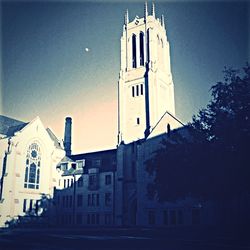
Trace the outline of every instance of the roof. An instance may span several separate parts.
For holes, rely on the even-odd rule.
[[[6,135],[8,137],[12,136],[16,133],[15,132],[19,131],[25,127],[28,123],[23,122],[12,118],[1,115],[0,116],[0,134]]]
[[[61,145],[59,140],[58,139],[55,135],[50,128],[46,128],[46,130],[50,137],[54,143],[55,147],[59,149],[63,149]]]
[[[100,172],[107,172],[116,170],[116,149],[109,149],[111,150],[107,150],[92,152],[74,155],[66,156],[62,159],[58,165],[59,167],[62,163],[69,162],[74,162],[82,160],[86,161],[85,162],[84,170],[80,169],[75,169],[71,167],[67,170],[63,170],[62,176],[80,174],[87,173],[89,168],[98,168]],[[97,166],[93,165],[95,161],[100,159],[101,161],[100,165]]]

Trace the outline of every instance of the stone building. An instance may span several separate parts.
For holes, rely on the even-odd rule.
[[[69,226],[77,225],[78,226],[95,226],[99,225],[106,226],[114,226],[115,197],[114,199],[116,163],[116,149],[101,151],[91,153],[87,153],[75,155],[71,155],[63,159],[58,166],[61,176],[58,181],[59,188],[57,189],[55,194],[56,210],[57,224]]]
[[[56,137],[50,129],[44,127],[39,117],[27,123],[3,116],[0,116],[0,227],[6,226],[5,222],[18,220],[19,216],[25,217],[27,214],[30,217],[40,215],[48,208],[47,201],[53,198],[54,187],[57,185],[58,173],[56,170],[56,166],[60,160],[64,157],[65,153],[60,141]]]

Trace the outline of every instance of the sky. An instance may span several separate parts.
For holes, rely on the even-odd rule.
[[[13,118],[24,121],[31,121],[38,115],[46,127],[50,127],[58,138],[62,139],[64,132],[65,116],[72,116],[72,147],[73,153],[78,153],[115,148],[117,143],[117,90],[120,65],[120,40],[125,12],[128,8],[130,21],[137,15],[142,18],[144,10],[144,1],[120,1],[115,1],[15,1],[1,1],[0,9],[1,17],[1,57],[0,113]],[[223,67],[242,68],[249,59],[249,3],[232,1],[155,1],[157,18],[164,14],[168,40],[170,44],[171,63],[175,92],[176,116],[184,123],[191,121],[193,115],[208,104],[210,97],[210,88],[217,82],[223,80]],[[148,5],[151,12],[151,1]]]

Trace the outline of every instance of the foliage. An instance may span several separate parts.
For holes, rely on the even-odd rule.
[[[162,146],[155,154],[155,156],[146,163],[146,168],[149,173],[154,176],[154,182],[148,186],[148,193],[151,197],[157,194],[159,200],[175,200],[190,195],[202,199],[227,199],[238,195],[245,192],[250,192],[250,169],[248,153],[250,145],[250,68],[248,64],[244,67],[242,72],[237,70],[229,69],[224,69],[224,81],[216,84],[211,88],[212,94],[212,98],[207,107],[201,110],[198,115],[193,117],[193,121],[184,129],[188,130],[189,136],[184,138],[178,131],[172,134],[171,138],[163,141]]]

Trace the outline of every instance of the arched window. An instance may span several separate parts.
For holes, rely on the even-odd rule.
[[[144,35],[141,31],[140,36],[140,65],[143,66],[144,64]]]
[[[150,47],[149,42],[150,44],[150,38],[149,29],[147,29],[147,60],[149,63],[150,59]]]
[[[136,36],[137,35],[133,34],[132,39],[132,67],[135,68],[137,67],[136,58]]]
[[[40,175],[41,159],[40,148],[37,143],[32,143],[29,147],[27,151],[26,160],[25,174],[24,181],[24,188],[39,189]]]

